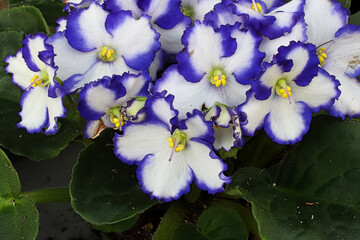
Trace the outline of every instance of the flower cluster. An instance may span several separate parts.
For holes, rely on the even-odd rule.
[[[244,136],[253,136],[256,131],[263,128],[273,141],[282,144],[293,144],[301,140],[309,129],[312,114],[324,110],[335,117],[360,117],[360,86],[357,77],[360,73],[360,27],[348,24],[349,14],[336,0],[293,0],[287,3],[283,0],[112,0],[99,1],[80,0],[73,1],[67,0],[68,16],[58,20],[59,26],[51,37],[40,34],[25,37],[24,46],[15,56],[8,56],[6,71],[13,74],[13,82],[24,91],[21,101],[21,122],[17,125],[31,133],[55,134],[58,130],[57,119],[65,116],[66,112],[61,99],[66,95],[79,94],[78,109],[82,117],[86,119],[85,134],[86,138],[96,138],[104,128],[114,128],[114,153],[123,163],[139,165],[136,171],[142,190],[161,201],[170,201],[178,198],[190,190],[190,183],[194,182],[201,189],[213,194],[223,191],[223,186],[232,180],[224,174],[228,167],[215,152],[220,149],[228,150],[244,145]]]

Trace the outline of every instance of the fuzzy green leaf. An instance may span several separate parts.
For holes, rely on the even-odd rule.
[[[282,240],[299,240],[316,239],[320,240],[337,239],[356,239],[360,234],[360,213],[359,209],[360,197],[360,188],[357,183],[360,179],[360,163],[359,159],[360,151],[360,123],[356,121],[346,120],[345,121],[326,116],[318,116],[313,121],[310,131],[287,158],[269,171],[253,168],[241,168],[233,177],[233,181],[228,187],[226,193],[230,195],[241,196],[251,202],[254,216],[258,223],[261,238],[265,240],[271,239]]]
[[[135,167],[123,163],[114,156],[112,138],[113,132],[107,129],[96,141],[81,152],[78,161],[74,167],[70,187],[70,191],[73,207],[86,221],[97,225],[112,224],[129,219],[143,212],[155,204],[155,201],[151,201],[149,196],[141,191],[135,175]]]

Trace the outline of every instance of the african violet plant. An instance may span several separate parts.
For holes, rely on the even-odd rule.
[[[357,239],[360,235],[360,189],[358,185],[360,178],[360,123],[357,119],[360,115],[360,27],[359,14],[349,15],[350,1],[320,0],[113,0],[97,1],[83,0],[59,2],[23,1],[11,0],[9,9],[0,10],[1,66],[0,93],[0,144],[6,151],[37,161],[55,157],[72,141],[84,142],[84,146],[73,169],[70,187],[21,192],[19,178],[4,152],[0,151],[0,239],[35,239],[38,231],[38,215],[35,205],[46,202],[70,201],[75,211],[108,239],[106,232],[134,232],[142,218],[161,213],[161,220],[153,218],[154,230],[142,239],[342,239]]]

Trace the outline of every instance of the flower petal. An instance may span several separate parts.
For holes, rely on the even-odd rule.
[[[47,39],[46,43],[52,45],[54,49],[55,55],[54,59],[55,63],[59,68],[57,72],[57,76],[63,81],[65,81],[69,78],[75,74],[82,74],[86,72],[98,61],[97,52],[95,51],[89,52],[85,52],[79,51],[70,46],[67,40],[64,35],[64,32],[58,32]]]
[[[5,68],[6,73],[11,73],[13,74],[12,79],[12,83],[18,86],[23,90],[27,89],[29,86],[33,77],[39,73],[35,72],[29,69],[24,60],[22,56],[22,49],[21,49],[17,52],[16,56],[11,56],[11,55],[5,58],[5,63],[6,61],[9,65]]]
[[[23,120],[16,125],[20,128],[24,128],[30,133],[39,133],[44,127],[48,120],[48,116],[47,103],[45,99],[47,98],[47,88],[36,87],[34,88],[30,88],[29,91],[25,91],[22,96],[20,102],[22,109],[19,114]]]
[[[111,35],[104,29],[105,20],[108,14],[109,13],[99,5],[94,2],[93,1],[87,9],[71,11],[68,17],[65,35],[70,45],[77,50],[87,52],[92,51],[99,47],[103,47],[100,45],[105,45],[109,42]]]
[[[148,16],[143,16],[137,20],[133,18],[130,11],[121,11],[110,13],[106,20],[105,24],[106,30],[114,37],[112,43],[117,52],[119,58],[121,55],[125,60],[126,64],[130,67],[137,70],[142,70],[148,68],[154,59],[156,53],[160,48],[160,43],[158,40],[160,36],[151,26]]]
[[[171,135],[169,130],[161,123],[151,122],[153,123],[146,123],[136,124],[128,123],[123,127],[124,135],[115,134],[113,141],[115,146],[114,151],[115,155],[122,161],[128,164],[137,164],[141,161],[149,154],[154,154],[160,152],[164,150],[169,151],[168,158],[169,159],[171,150],[169,146],[168,139]]]
[[[173,158],[169,162],[169,157],[171,153],[171,149],[168,147],[167,149],[163,149],[153,155],[148,155],[140,164],[137,170],[137,176],[139,179],[139,183],[142,187],[142,190],[161,201],[165,201],[165,202],[178,199],[182,195],[190,191],[190,184],[193,179],[193,174],[190,168],[188,167],[186,159],[185,151],[174,153]]]
[[[289,99],[284,99],[279,96],[274,98],[271,111],[267,116],[265,120],[264,128],[266,132],[272,139],[274,141],[281,144],[293,144],[301,140],[303,136],[307,133],[309,129],[312,116],[312,112],[306,104],[302,102],[296,102],[287,100]]]
[[[335,37],[335,33],[348,22],[349,14],[347,9],[342,8],[341,4],[337,1],[331,0],[306,0],[304,9],[305,17],[305,21],[308,27],[306,32],[308,36],[308,42],[315,44],[317,47],[331,40]]]
[[[194,174],[196,184],[200,189],[205,190],[212,194],[223,191],[224,184],[228,184],[232,181],[229,177],[225,177],[223,173],[227,169],[227,165],[222,162],[214,153],[211,149],[211,146],[206,145],[195,140],[191,140],[186,147],[186,151],[183,151],[188,164],[192,170]]]
[[[255,131],[263,127],[264,122],[266,115],[270,112],[272,104],[273,104],[273,100],[272,96],[265,100],[258,100],[254,97],[254,93],[252,92],[248,92],[248,101],[238,107],[238,112],[242,112],[246,113],[248,122],[247,124],[243,126],[244,130],[247,135],[252,136],[254,135]]]
[[[333,104],[335,99],[340,95],[340,91],[337,87],[339,86],[339,82],[332,76],[322,69],[319,69],[319,75],[313,78],[309,85],[303,87],[295,85],[293,85],[292,90],[293,97],[296,102],[300,102],[301,101],[305,103],[311,108],[313,112],[317,112],[323,109],[327,109]]]

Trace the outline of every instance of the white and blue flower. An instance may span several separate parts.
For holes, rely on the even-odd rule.
[[[360,74],[360,27],[353,25],[347,25],[349,18],[349,13],[347,9],[342,8],[341,4],[336,1],[330,0],[306,0],[305,9],[305,21],[308,26],[306,33],[308,36],[308,42],[315,44],[317,47],[317,52],[320,62],[321,67],[330,74],[335,76],[340,83],[339,87],[341,94],[329,111],[334,116],[343,118],[348,117],[360,117],[360,84],[356,77]]]
[[[311,44],[305,44],[298,42],[291,42],[289,46],[279,48],[279,52],[274,58],[273,62],[269,64],[265,63],[265,71],[253,85],[253,91],[248,91],[248,98],[247,102],[239,107],[238,111],[246,112],[248,123],[243,127],[247,135],[252,136],[256,130],[263,127],[268,135],[276,142],[282,144],[292,144],[300,141],[308,130],[311,122],[312,114],[323,109],[328,109],[334,102],[341,92],[338,89],[339,82],[324,70],[318,68],[319,61],[316,54],[316,47]]]
[[[120,135],[116,134],[114,138],[115,150],[116,156],[125,163],[139,165],[137,171],[137,176],[143,191],[162,201],[169,201],[177,199],[182,195],[190,191],[190,184],[194,181],[199,188],[213,194],[217,192],[223,191],[223,185],[230,182],[230,178],[225,177],[223,173],[227,167],[212,151],[213,135],[212,126],[211,122],[205,121],[200,111],[194,110],[193,114],[189,114],[186,120],[178,122],[177,115],[177,111],[173,109],[172,104],[173,96],[170,95],[165,98],[165,92],[161,93],[155,93],[154,96],[148,99],[145,105],[146,111],[146,119],[139,123],[129,123],[123,127],[124,134]]]
[[[173,69],[164,74],[163,80],[156,82],[157,85],[156,90],[166,90],[175,96],[175,107],[184,108],[179,106],[182,100],[190,102],[193,108],[199,108],[203,103],[208,108],[219,102],[231,106],[239,105],[246,100],[246,91],[250,89],[250,82],[262,69],[261,64],[264,54],[260,53],[258,49],[261,39],[250,30],[239,30],[238,25],[230,26],[223,26],[218,30],[214,30],[210,23],[195,21],[194,26],[186,30],[182,39],[183,43],[186,48],[186,52],[180,52],[177,57],[178,63],[177,67],[180,75],[176,74]],[[183,110],[179,114],[184,115]]]
[[[293,0],[285,4],[283,1],[240,0],[236,1],[228,0],[224,0],[225,5],[234,5],[235,7],[233,13],[238,16],[238,21],[242,23],[244,27],[252,27],[261,34],[271,39],[277,38],[283,35],[287,32],[290,32],[295,24],[302,20],[304,14],[303,11],[304,0]]]
[[[72,10],[67,19],[66,28],[64,32],[59,32],[49,38],[47,42],[53,46],[55,54],[55,63],[59,68],[58,75],[64,82],[63,88],[66,93],[72,92],[88,83],[103,77],[104,76],[121,75],[126,72],[137,74],[141,71],[148,69],[155,57],[156,52],[160,49],[159,35],[151,26],[148,16],[143,16],[138,19],[134,19],[130,11],[121,11],[110,13],[95,3],[91,3],[89,8],[80,10]]]
[[[106,0],[105,5],[106,9],[113,12],[123,10],[130,10],[135,18],[139,18],[145,14],[150,16],[150,21],[153,27],[160,35],[161,48],[166,52],[170,54],[176,54],[181,51],[183,47],[181,43],[181,37],[185,29],[191,24],[191,20],[183,15],[180,9],[181,0],[154,0],[136,1],[110,0]]]
[[[19,114],[22,120],[16,125],[20,128],[24,128],[30,133],[38,133],[45,129],[44,134],[53,134],[57,132],[57,118],[61,117],[65,117],[66,110],[63,106],[62,101],[63,94],[60,89],[60,85],[55,79],[57,69],[54,65],[52,47],[44,43],[47,35],[39,33],[32,36],[28,35],[23,42],[24,47],[19,50],[16,56],[8,56],[5,60],[9,65],[4,69],[8,73],[13,73],[12,82],[21,88],[24,92],[21,98],[20,102],[22,110]]]
[[[127,115],[125,109],[127,106],[127,101],[135,97],[148,95],[148,91],[147,91],[150,80],[151,80],[147,72],[145,72],[137,75],[125,73],[121,76],[115,75],[111,78],[106,77],[97,81],[86,84],[80,93],[80,100],[78,106],[79,112],[84,118],[88,120],[85,129],[85,136],[88,138],[95,138],[105,128],[121,129],[124,124],[131,118]]]
[[[242,125],[247,125],[246,114],[242,113],[238,113],[232,108],[220,103],[217,103],[207,111],[205,115],[205,119],[213,122],[213,126],[215,141],[213,145],[216,150],[220,150],[222,148],[228,152],[232,147],[240,147],[245,143],[242,132]]]

